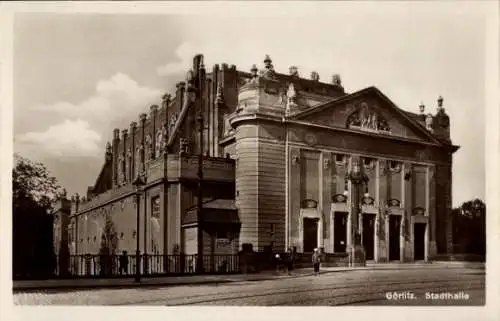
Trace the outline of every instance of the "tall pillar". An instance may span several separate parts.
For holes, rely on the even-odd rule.
[[[146,157],[145,152],[146,148],[145,143],[146,145],[145,139],[146,134],[145,130],[147,117],[146,113],[141,113],[139,117],[140,117],[141,137],[141,145],[142,147],[140,155],[141,161],[140,159],[140,164],[141,168],[139,170],[140,173],[145,172],[145,159]]]
[[[128,130],[123,128],[122,133],[122,145],[123,143],[122,157],[123,161],[122,168],[120,169],[122,177],[122,182],[119,183],[126,183],[128,178],[127,168],[126,164],[128,160],[127,159],[127,142]]]
[[[119,182],[118,183],[119,171],[120,170],[119,165],[120,165],[118,161],[119,160],[119,156],[120,130],[116,127],[113,131],[112,151],[113,155],[113,187],[114,187],[118,186]]]
[[[361,243],[361,236],[359,232],[359,216],[361,216],[360,211],[360,203],[361,189],[362,185],[368,181],[366,174],[362,170],[359,158],[358,156],[352,160],[350,171],[347,176],[353,185],[351,195],[352,195],[351,202],[351,222],[352,226],[351,237],[352,237],[350,251],[349,250],[351,266],[365,266],[366,264],[365,252]]]
[[[427,263],[428,259],[429,253],[429,248],[430,220],[429,216],[430,206],[430,168],[428,164],[425,169],[426,170],[425,175],[425,214],[429,219],[427,222],[425,232],[425,242],[424,255],[424,259]]]
[[[352,223],[353,225],[352,214],[353,216],[352,206],[347,206],[349,213],[348,211],[347,226],[347,249],[349,249],[352,245]],[[348,192],[348,196],[347,200],[348,204],[351,204],[353,195],[352,191],[353,187],[351,180],[347,180]],[[346,176],[350,171],[351,169],[352,157],[348,157],[346,165]]]
[[[157,131],[159,127],[157,123],[158,106],[157,105],[154,105],[150,106],[150,119],[152,131],[151,130],[152,136],[152,144],[150,159],[156,159]]]
[[[131,180],[132,182],[135,178],[136,168],[135,164],[136,162],[135,156],[136,158],[136,138],[135,140],[137,126],[137,122],[133,121],[130,124],[131,143],[129,144],[131,145],[132,157],[130,166]]]
[[[320,153],[319,160],[319,177],[318,181],[319,187],[318,185],[319,190],[318,201],[318,210],[321,216],[319,221],[318,224],[318,229],[317,233],[318,235],[318,248],[324,248],[323,235],[324,237],[323,228],[324,219],[323,210],[324,206],[323,205],[323,194],[324,190],[323,185],[323,179],[324,169],[323,162],[324,156],[323,158],[323,153]]]
[[[429,179],[430,183],[429,202],[429,209],[428,211],[430,228],[429,245],[429,256],[431,260],[437,253],[436,234],[436,192],[435,169],[435,164],[430,167]]]
[[[375,263],[379,263],[379,256],[380,240],[379,242],[380,237],[379,233],[381,221],[381,210],[383,209],[383,205],[380,202],[380,160],[376,158],[375,163],[375,201],[375,205],[378,209],[375,222],[375,238],[374,255],[374,259]]]
[[[400,261],[403,262],[405,254],[405,234],[404,236],[405,225],[407,224],[406,205],[406,183],[405,176],[407,164],[403,162],[401,165],[400,177],[401,179],[401,197],[400,206],[402,209],[402,214],[400,224],[400,238],[399,236],[400,242]]]

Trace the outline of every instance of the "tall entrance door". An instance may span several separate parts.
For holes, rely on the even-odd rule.
[[[363,226],[362,239],[364,248],[366,252],[366,260],[374,260],[374,238],[375,226],[375,222],[376,214],[362,214],[362,222]]]
[[[413,225],[414,239],[414,260],[424,260],[425,258],[425,236],[426,224],[424,223],[416,223]]]
[[[313,252],[314,248],[317,248],[318,234],[317,235],[318,229],[318,219],[308,218],[304,218],[303,225],[304,232],[303,235],[303,251],[306,252]]]
[[[389,260],[400,260],[400,234],[401,216],[397,215],[390,215],[389,218]]]
[[[344,212],[335,212],[334,215],[334,252],[342,253],[346,253],[347,233],[347,221],[348,213]]]

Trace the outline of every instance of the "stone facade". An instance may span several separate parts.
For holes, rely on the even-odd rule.
[[[152,254],[196,253],[198,222],[186,218],[197,206],[198,154],[203,152],[203,201],[222,206],[218,200],[233,200],[228,208],[210,208],[215,213],[235,212],[237,220],[229,222],[204,222],[203,234],[204,253],[221,254],[236,253],[244,243],[251,243],[258,251],[270,246],[277,252],[293,246],[301,253],[321,246],[327,253],[344,252],[351,243],[353,215],[359,212],[359,229],[367,256],[377,262],[392,260],[409,261],[417,259],[427,260],[438,253],[447,253],[450,241],[446,234],[451,203],[451,177],[452,155],[458,148],[452,144],[449,135],[449,120],[439,99],[437,114],[414,114],[398,108],[377,88],[371,87],[349,94],[345,92],[337,74],[331,84],[321,82],[315,73],[313,79],[300,78],[295,67],[289,76],[276,73],[269,57],[260,71],[255,66],[247,73],[225,64],[214,66],[211,72],[205,73],[202,56],[197,56],[185,82],[178,83],[175,98],[165,94],[161,107],[151,106],[149,115],[144,113],[126,129],[114,129],[114,140],[106,148],[105,164],[94,186],[90,187],[86,200],[74,198],[68,221],[70,254],[99,253],[106,224],[113,227],[117,253],[125,250],[133,254],[136,249],[135,237],[139,233],[140,251]],[[347,178],[354,160],[368,179],[365,184],[356,187]],[[147,185],[137,194],[132,183],[138,175],[144,175]],[[200,144],[197,121],[200,112],[203,116],[203,144]],[[359,200],[353,200],[354,188],[358,188]]]

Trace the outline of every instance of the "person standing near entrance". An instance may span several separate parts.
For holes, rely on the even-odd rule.
[[[318,248],[315,248],[312,256],[312,260],[314,271],[314,275],[317,276],[320,274],[320,268],[321,256],[318,250]]]

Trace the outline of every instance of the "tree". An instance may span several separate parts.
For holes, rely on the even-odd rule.
[[[54,203],[59,195],[63,192],[55,177],[51,176],[45,165],[39,162],[34,162],[19,155],[14,154],[15,166],[13,170],[13,203],[14,209],[21,208],[41,208],[47,211],[52,210]]]
[[[52,209],[55,201],[61,189],[55,178],[51,176],[45,166],[41,163],[31,161],[18,155],[14,155],[15,165],[12,172],[13,188],[12,210],[13,218],[13,268],[14,276],[25,277],[44,277],[53,272],[55,265],[55,258],[53,248],[53,226],[52,217],[48,214]]]
[[[486,204],[481,200],[476,198],[465,202],[459,207],[452,210],[454,228],[453,233],[454,244],[458,245],[458,251],[462,253],[485,255],[486,247]]]
[[[99,257],[100,271],[101,275],[112,275],[116,267],[115,260],[116,251],[118,244],[118,239],[115,227],[110,214],[106,214],[105,219],[105,224],[104,229],[101,236],[101,245],[99,253]]]

